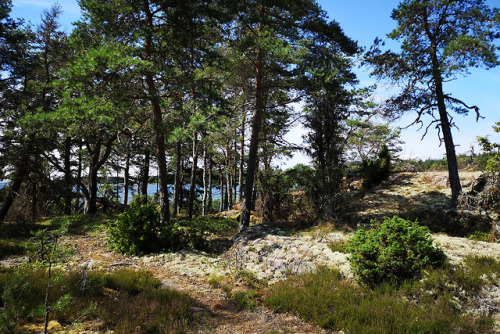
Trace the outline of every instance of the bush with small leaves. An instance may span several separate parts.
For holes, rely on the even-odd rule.
[[[137,205],[131,206],[125,210],[109,228],[109,241],[111,248],[123,253],[134,255],[139,255],[159,251],[162,247],[159,236],[159,214],[154,205],[147,204],[141,206]]]
[[[421,226],[416,222],[408,221],[398,217],[386,218],[382,224],[376,225],[368,231],[363,228],[359,229],[349,241],[346,248],[351,254],[349,258],[352,269],[360,281],[370,286],[374,286],[384,282],[390,282],[399,283],[417,276],[423,268],[430,266],[439,267],[444,263],[446,256],[442,250],[434,246],[427,227]]]

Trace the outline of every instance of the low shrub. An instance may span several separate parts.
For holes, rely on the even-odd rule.
[[[120,252],[133,255],[139,255],[166,250],[174,251],[180,249],[187,248],[205,251],[212,251],[211,247],[207,241],[211,235],[218,237],[226,237],[231,236],[236,233],[238,226],[238,222],[230,219],[221,219],[206,217],[201,217],[192,219],[180,218],[173,218],[170,223],[160,226],[159,221],[159,215],[156,208],[153,205],[147,204],[140,206],[130,206],[109,228],[109,243],[110,247]]]
[[[367,160],[363,161],[361,169],[362,183],[362,189],[367,190],[379,184],[383,181],[389,178],[392,166],[391,161],[392,157],[390,152],[386,145],[383,145],[377,159],[371,160]]]
[[[310,322],[322,327],[352,333],[372,333],[376,334],[397,333],[486,333],[491,331],[493,322],[491,317],[483,315],[473,316],[456,304],[462,289],[459,279],[450,278],[448,270],[437,269],[424,274],[424,280],[395,285],[389,283],[381,284],[372,290],[366,286],[357,285],[345,279],[338,270],[322,267],[318,271],[291,278],[273,285],[265,297],[265,305],[278,312],[291,312]]]
[[[160,231],[159,220],[159,213],[153,205],[147,204],[142,206],[136,205],[128,207],[109,228],[109,243],[110,247],[120,252],[135,255],[154,252],[160,250],[162,247],[159,236]]]
[[[367,231],[361,226],[348,243],[346,250],[351,253],[350,260],[352,269],[360,281],[370,286],[374,286],[383,282],[390,282],[399,283],[417,276],[423,268],[430,266],[437,267],[443,264],[446,258],[442,250],[434,246],[429,234],[429,230],[416,222],[412,222],[396,217],[385,219],[381,225],[374,225],[372,229]]]

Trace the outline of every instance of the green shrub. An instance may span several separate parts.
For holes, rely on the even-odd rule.
[[[392,158],[389,150],[386,145],[383,145],[379,154],[378,158],[374,160],[367,160],[363,161],[361,170],[362,182],[362,189],[367,190],[379,184],[383,181],[389,178],[390,172],[392,167],[391,160]]]
[[[159,215],[156,209],[153,205],[147,204],[140,206],[135,205],[129,207],[116,221],[109,229],[109,241],[110,247],[120,252],[133,255],[138,255],[165,250],[173,251],[185,248],[201,250],[205,251],[210,250],[206,238],[209,233],[228,233],[238,223],[227,220],[200,218],[194,219],[174,219],[168,224],[161,226],[159,224]]]
[[[412,222],[396,217],[391,218],[385,218],[384,222],[367,231],[361,227],[348,242],[347,250],[352,253],[349,259],[351,263],[351,268],[361,282],[371,286],[384,282],[400,282],[415,277],[424,268],[428,266],[441,266],[445,260],[444,252],[440,249],[433,246],[433,242],[429,235],[429,230],[416,222]]]
[[[159,236],[159,214],[153,205],[146,204],[141,206],[131,206],[125,210],[109,228],[109,241],[111,248],[124,253],[135,255],[139,255],[156,251],[161,250],[161,244]]]

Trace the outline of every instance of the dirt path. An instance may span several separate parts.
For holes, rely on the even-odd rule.
[[[111,251],[106,247],[104,236],[72,236],[66,241],[74,245],[77,251],[72,261],[68,263],[68,267],[82,267],[86,266],[90,269],[98,269],[111,270],[121,267],[140,268],[152,271],[158,279],[162,281],[163,285],[187,293],[198,302],[192,310],[197,320],[188,333],[220,333],[224,334],[249,333],[334,333],[306,323],[294,316],[286,314],[277,314],[264,307],[258,307],[252,311],[244,311],[238,312],[236,305],[225,297],[225,293],[220,289],[208,284],[208,276],[195,275],[187,271],[179,271],[178,267],[173,266],[170,270],[167,256],[163,256],[164,261],[160,261],[156,257],[154,261],[147,257],[130,257]],[[188,254],[170,254],[172,259],[176,257],[184,258],[187,266],[196,264],[202,257],[198,256],[191,263]]]

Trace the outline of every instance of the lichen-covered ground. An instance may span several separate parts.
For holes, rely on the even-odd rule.
[[[302,273],[320,266],[337,267],[348,279],[352,275],[346,254],[332,251],[328,245],[349,238],[349,234],[320,228],[292,234],[285,229],[262,224],[253,226],[237,239],[231,248],[218,256],[197,252],[184,252],[160,254],[142,257],[128,257],[106,249],[106,237],[102,234],[68,236],[66,241],[76,246],[76,254],[65,266],[76,268],[80,267],[110,269],[121,267],[143,268],[153,271],[165,286],[187,292],[200,303],[192,311],[200,314],[200,321],[191,329],[191,333],[267,333],[273,331],[279,333],[327,333],[327,331],[307,323],[292,315],[274,313],[263,307],[258,307],[251,311],[238,311],[234,304],[218,286],[209,283],[209,279],[215,277],[235,277],[244,271],[253,273],[258,280],[271,284],[288,276]],[[405,173],[393,175],[390,180],[372,190],[353,204],[359,217],[389,216],[410,210],[423,209],[430,212],[440,210],[446,207],[449,196],[446,173],[436,172],[432,173]],[[468,255],[486,255],[500,258],[500,244],[481,242],[438,234],[432,237],[443,249],[452,262],[458,262]],[[494,314],[500,332],[500,276],[498,284],[487,287],[477,296],[479,309],[474,311]],[[464,187],[470,186],[477,173],[462,173]],[[232,281],[237,290],[239,283]]]

